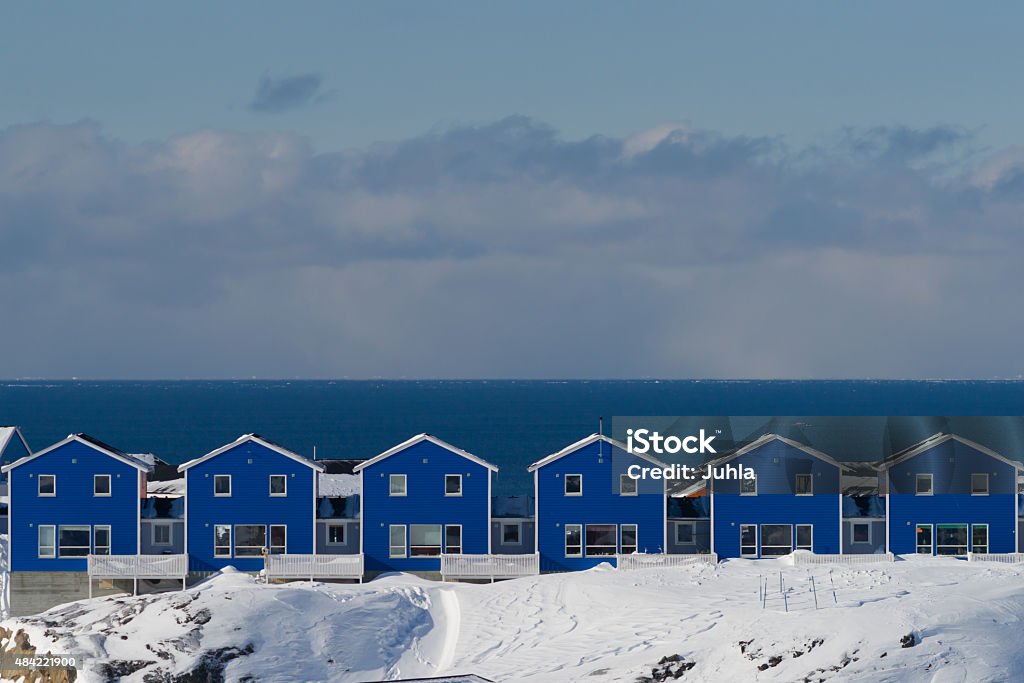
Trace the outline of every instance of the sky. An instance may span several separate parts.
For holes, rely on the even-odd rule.
[[[269,3],[11,3],[0,12],[0,377],[176,378],[265,377],[581,377],[1019,377],[1024,203],[1023,45],[1017,35],[1024,10],[1019,4],[891,3]]]

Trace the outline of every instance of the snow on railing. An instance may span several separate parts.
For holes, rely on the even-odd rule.
[[[90,578],[124,579],[147,578],[184,578],[188,573],[188,556],[183,554],[175,555],[97,555],[89,554],[87,560],[87,570]]]
[[[716,553],[694,554],[657,554],[635,553],[633,554],[620,554],[616,555],[618,569],[626,571],[650,568],[681,567],[703,564],[717,564],[718,558]]]
[[[1024,563],[1024,553],[969,553],[967,557],[969,562],[991,562],[1009,564],[1015,564]]]
[[[858,554],[817,554],[804,551],[791,554],[794,565],[826,565],[831,564],[854,565],[868,564],[894,561],[894,555],[890,553]]]
[[[441,555],[441,571],[442,579],[504,579],[535,575],[539,574],[539,554],[497,554],[471,555],[445,554]]]
[[[266,556],[266,575],[268,579],[288,578],[331,579],[357,579],[361,581],[364,573],[363,554],[332,555],[328,554],[271,554]]]

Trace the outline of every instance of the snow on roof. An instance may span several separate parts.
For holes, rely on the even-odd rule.
[[[318,493],[320,497],[338,498],[359,495],[361,491],[359,475],[351,474],[338,474],[318,473]]]
[[[32,460],[74,441],[87,445],[110,457],[114,458],[145,472],[152,471],[153,465],[128,454],[86,434],[80,433],[70,435],[61,441],[41,450],[2,467],[2,471],[7,472]]]
[[[427,441],[478,464],[494,472],[499,471],[497,466],[484,460],[437,437],[426,433],[421,433],[393,447],[370,459],[356,465],[353,471],[358,472],[384,459],[402,451],[423,441]]]
[[[973,449],[1012,466],[1019,470],[1024,469],[1024,463],[1009,458],[979,443],[952,433],[946,434],[938,433],[900,452],[894,454],[886,461],[880,464],[877,469],[881,471],[887,470],[897,464],[912,458],[934,447],[952,440],[956,441]]]
[[[234,441],[224,445],[198,458],[186,462],[178,466],[178,471],[182,472],[194,466],[211,459],[237,446],[251,441],[259,444],[284,456],[308,466],[317,471],[323,471],[324,467],[318,463],[298,454],[255,433],[249,433],[241,436]]]
[[[151,481],[147,482],[147,492],[149,496],[158,497],[179,497],[184,495],[185,489],[185,481],[183,477],[177,479],[158,481]]]
[[[528,466],[528,471],[532,472],[574,452],[592,443],[599,441],[606,443],[625,452],[650,462],[659,467],[666,467],[664,463],[646,454],[634,453],[630,451],[627,445],[602,434],[594,433],[577,441],[554,453],[548,455]]]
[[[20,430],[17,426],[0,426],[0,454],[4,454],[3,453],[12,439],[17,438],[22,442],[27,452],[32,453]]]

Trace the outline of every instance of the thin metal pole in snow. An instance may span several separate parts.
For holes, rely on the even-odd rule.
[[[815,608],[817,611],[818,607],[818,602],[816,594],[816,588],[814,579],[813,575],[808,578],[810,578],[811,587],[814,598]]]
[[[767,593],[767,589],[768,579],[769,578],[765,577],[764,582],[764,586],[762,604],[762,608],[766,610]]]
[[[779,573],[779,586],[780,594],[783,590],[783,576],[781,570]]]
[[[832,575],[832,571],[830,568],[829,573],[830,582],[832,587],[832,592],[834,599],[835,604],[838,604],[833,577]]]
[[[760,602],[762,599],[762,576],[758,574],[758,598]]]

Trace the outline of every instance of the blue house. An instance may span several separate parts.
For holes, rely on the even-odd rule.
[[[893,456],[879,467],[882,492],[886,497],[888,532],[888,551],[897,554],[953,555],[962,556],[970,553],[1011,553],[1016,551],[1017,497],[1017,477],[1024,465],[970,440],[951,434],[937,434]]]
[[[769,433],[708,464],[714,474],[710,479],[693,487],[706,486],[711,499],[711,547],[720,558],[742,557],[756,558],[786,555],[796,550],[806,550],[821,554],[837,554],[842,552],[842,510],[841,477],[844,466],[824,453],[785,437]],[[740,478],[736,475],[748,469],[754,478]]]
[[[397,571],[440,572],[442,554],[488,554],[490,546],[491,476],[498,467],[429,434],[420,434],[354,467],[361,477],[361,545],[367,572]]]
[[[666,546],[666,497],[665,480],[652,478],[636,479],[629,476],[630,466],[663,468],[664,464],[650,457],[629,453],[625,445],[604,435],[592,434],[532,464],[528,468],[534,475],[537,510],[535,516],[536,549],[540,554],[540,571],[570,571],[591,568],[603,562],[616,563],[615,554],[644,553],[664,553]]]
[[[178,469],[185,475],[185,548],[189,556],[190,571],[201,572],[216,571],[229,565],[243,571],[257,571],[264,568],[263,551],[273,554],[314,554],[314,536],[317,509],[317,474],[324,470],[321,465],[255,434],[248,434],[197,459],[181,464]]]
[[[10,503],[10,571],[15,572],[87,572],[87,555],[134,555],[140,552],[140,521],[142,500],[146,495],[146,476],[153,465],[83,434],[73,434],[54,445],[4,466],[2,470],[8,474]]]

